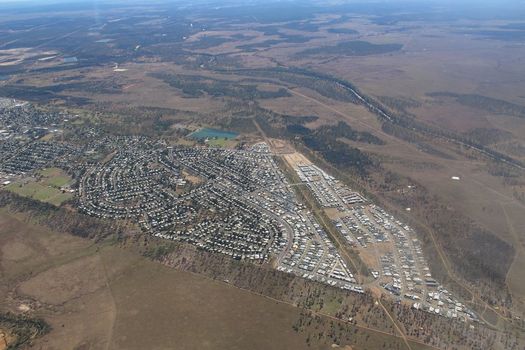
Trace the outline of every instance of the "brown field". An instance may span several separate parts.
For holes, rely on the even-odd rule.
[[[391,252],[395,249],[391,242],[384,242],[380,243],[372,244],[368,245],[369,249],[359,249],[359,254],[361,259],[365,262],[368,267],[372,270],[380,271],[381,267],[379,257],[384,255],[389,252]]]
[[[283,157],[288,164],[293,168],[300,165],[307,165],[311,164],[311,161],[306,158],[303,154],[296,152],[293,153],[284,155]]]

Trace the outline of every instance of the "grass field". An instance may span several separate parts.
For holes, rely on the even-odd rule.
[[[5,188],[13,192],[23,196],[28,197],[52,204],[58,206],[64,202],[70,199],[73,195],[70,193],[64,193],[60,190],[56,188],[49,185],[47,186],[40,183],[31,182],[26,184],[11,184]]]
[[[46,168],[39,172],[43,177],[42,182],[46,185],[52,186],[58,188],[59,188],[71,183],[71,178],[60,169],[56,168]]]
[[[212,139],[208,140],[207,144],[210,146],[214,147],[227,148],[233,148],[237,143],[237,141],[229,139],[223,138],[219,138],[215,139]]]
[[[32,181],[25,183],[13,183],[7,186],[6,189],[22,196],[28,197],[58,206],[64,202],[72,198],[74,194],[67,192],[63,192],[60,188],[71,183],[71,178],[65,174],[62,170],[55,168],[48,168],[40,171],[39,174],[42,177],[37,181]]]

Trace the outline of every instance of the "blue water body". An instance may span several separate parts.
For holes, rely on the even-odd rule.
[[[195,139],[215,139],[213,138],[222,139],[233,139],[239,135],[239,134],[232,132],[215,129],[209,128],[202,128],[188,135],[188,137]]]
[[[7,75],[0,75],[0,81],[4,81],[9,79],[9,76]]]

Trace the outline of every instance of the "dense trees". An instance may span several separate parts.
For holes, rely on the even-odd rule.
[[[372,160],[367,155],[356,148],[354,148],[343,142],[335,139],[320,135],[314,136],[304,136],[302,140],[306,146],[312,150],[320,153],[323,157],[326,160],[338,168],[351,168],[357,172],[363,174],[367,173],[367,167],[372,165]]]
[[[208,77],[192,75],[173,74],[161,73],[152,73],[151,76],[167,83],[172,87],[179,89],[186,95],[190,97],[200,97],[206,94],[216,97],[224,96],[233,97],[245,100],[264,99],[270,98],[287,97],[291,95],[286,89],[282,88],[276,91],[261,90],[256,85],[242,84],[236,82],[216,79]]]

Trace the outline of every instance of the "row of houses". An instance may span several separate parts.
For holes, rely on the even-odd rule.
[[[401,300],[416,301],[421,309],[427,311],[449,317],[467,319],[476,319],[475,314],[464,307],[459,309],[457,299],[447,291],[432,277],[421,246],[413,230],[380,207],[367,201],[362,195],[341,184],[337,180],[313,164],[298,164],[295,169],[300,180],[305,184],[321,207],[325,208],[327,214],[332,220],[335,227],[348,244],[376,258],[377,262],[371,265],[371,274],[385,290]],[[294,253],[291,257],[298,261],[300,256],[308,255],[309,246],[302,242],[293,247]],[[298,266],[309,271],[313,269],[312,259]],[[340,276],[336,273],[332,273],[331,277]],[[336,215],[331,208],[337,208]],[[436,299],[437,292],[442,298]],[[330,246],[329,242],[325,247]]]

